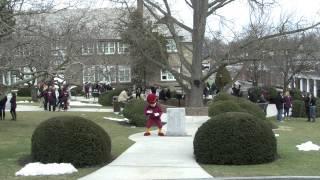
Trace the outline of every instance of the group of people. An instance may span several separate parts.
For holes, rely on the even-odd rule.
[[[59,111],[62,109],[65,111],[68,109],[68,105],[69,93],[67,89],[67,85],[61,88],[60,86],[57,92],[58,92],[58,97],[57,99],[56,91],[55,87],[51,85],[47,86],[46,85],[42,88],[40,88],[39,93],[40,101],[40,105],[44,104],[43,105],[45,111],[49,110],[50,111],[55,111],[57,106]]]
[[[282,92],[279,92],[275,100],[275,102],[277,110],[277,119],[279,122],[283,122],[284,118],[285,117],[289,117],[289,112],[291,107],[292,109],[292,97],[291,97],[289,92],[286,92],[284,97]],[[316,99],[312,93],[307,93],[307,94],[302,96],[303,100],[304,100],[305,110],[306,114],[308,119],[306,120],[309,122],[315,122],[316,114]]]
[[[10,100],[10,113],[12,117],[11,121],[12,120],[17,120],[16,109],[17,106],[16,101],[16,93],[12,92],[11,94],[12,96]],[[8,99],[6,95],[7,94],[3,94],[3,96],[0,92],[0,120],[5,120],[5,112],[6,104]]]
[[[84,92],[85,94],[85,98],[88,99],[90,98],[90,91],[91,93],[94,98],[99,96],[99,94],[101,94],[107,91],[107,90],[111,90],[113,89],[111,85],[108,83],[101,83],[95,82],[97,83],[92,84],[88,82],[86,82],[83,87]]]

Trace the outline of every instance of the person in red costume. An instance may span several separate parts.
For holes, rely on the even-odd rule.
[[[148,118],[146,125],[146,131],[143,136],[147,136],[151,135],[150,130],[153,124],[156,124],[159,130],[158,131],[158,136],[164,136],[164,134],[162,131],[162,126],[161,119],[162,111],[160,106],[157,102],[157,96],[154,94],[149,94],[147,97],[147,99],[148,105],[145,107],[144,112],[145,115],[149,117]]]

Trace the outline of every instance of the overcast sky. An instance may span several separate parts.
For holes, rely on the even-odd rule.
[[[240,32],[249,22],[249,9],[248,5],[247,0],[238,0],[218,10],[216,13],[222,16],[211,16],[208,20],[207,33],[211,31],[216,31],[220,30],[224,32],[224,36],[232,36],[231,30],[232,31]],[[277,24],[280,21],[281,17],[289,16],[293,19],[297,20],[298,19],[305,22],[313,22],[320,21],[320,0],[278,0],[276,6],[275,4],[270,12],[272,15],[268,22]],[[173,5],[171,6],[175,16],[186,24],[192,27],[192,13],[191,8],[187,6],[184,0],[168,0]],[[110,0],[81,0],[81,3],[91,4],[89,5],[93,8],[112,7],[113,4],[108,1]],[[227,24],[221,24],[220,17],[224,17],[223,22],[227,22]],[[56,1],[66,2],[69,0],[57,0]],[[78,0],[70,0],[73,1],[80,1]]]

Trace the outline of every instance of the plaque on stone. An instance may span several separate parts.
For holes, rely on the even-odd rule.
[[[167,108],[167,130],[166,135],[169,136],[185,136],[187,135],[186,130],[186,121],[185,112],[185,108]]]

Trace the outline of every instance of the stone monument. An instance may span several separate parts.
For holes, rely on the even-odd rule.
[[[185,136],[187,135],[186,128],[186,121],[185,112],[185,108],[167,108],[167,130],[166,135],[169,136]]]

